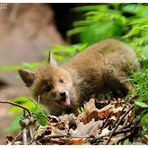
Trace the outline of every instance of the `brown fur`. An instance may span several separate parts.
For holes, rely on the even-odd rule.
[[[139,68],[139,64],[136,58],[134,51],[126,44],[120,41],[112,39],[109,39],[102,41],[91,46],[70,60],[61,65],[57,66],[49,64],[43,65],[36,70],[34,74],[35,78],[33,80],[31,87],[30,87],[34,98],[37,99],[39,95],[41,102],[48,107],[52,114],[56,115],[61,113],[68,108],[72,108],[74,112],[77,112],[78,107],[82,106],[83,102],[89,100],[91,95],[98,95],[107,91],[112,91],[114,95],[119,93],[117,92],[122,92],[125,96],[129,91],[133,91],[133,87],[127,79],[131,71],[135,71]],[[56,103],[60,98],[57,92],[63,92],[63,90],[67,92],[70,103],[69,107],[66,107],[61,104]],[[44,87],[50,84],[50,90],[46,92],[44,91]],[[65,81],[61,84],[59,80],[61,78]],[[23,71],[19,71],[21,78],[22,76]],[[29,85],[30,83],[30,76],[29,78]],[[26,81],[24,81],[26,84],[27,85]],[[24,80],[24,76],[22,79]]]

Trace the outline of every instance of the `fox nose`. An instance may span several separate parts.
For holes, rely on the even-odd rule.
[[[66,96],[66,92],[61,92],[59,93],[61,97],[65,97]]]

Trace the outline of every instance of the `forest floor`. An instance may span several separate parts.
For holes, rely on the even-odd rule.
[[[72,113],[70,114],[66,114],[59,116],[50,116],[52,115],[45,116],[43,113],[42,115],[47,121],[46,126],[41,126],[39,121],[35,119],[32,112],[26,108],[20,106],[24,111],[24,115],[20,121],[21,129],[16,136],[7,136],[7,143],[11,145],[70,145],[100,145],[115,144],[113,145],[120,144],[131,144],[128,140],[132,141],[132,144],[147,144],[147,135],[140,137],[140,131],[142,127],[139,124],[140,119],[140,115],[136,114],[133,117],[134,106],[134,102],[137,97],[129,97],[128,100],[122,99],[121,98],[115,99],[105,100],[99,101],[95,98],[91,98],[88,102],[84,103],[84,107],[82,112],[80,112],[77,116]],[[10,102],[4,102],[7,103],[12,103]],[[11,105],[16,105],[15,103]]]

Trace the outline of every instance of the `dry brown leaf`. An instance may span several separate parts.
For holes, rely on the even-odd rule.
[[[101,127],[103,122],[101,121],[94,121],[94,119],[91,119],[93,120],[86,124],[83,124],[83,122],[81,122],[78,124],[76,129],[75,130],[71,129],[70,130],[69,132],[71,136],[84,136],[91,135],[95,133],[97,133],[97,131],[99,128],[100,127]]]
[[[80,121],[84,123],[85,124],[89,123],[93,118],[96,119],[98,115],[98,110],[95,105],[95,99],[93,98],[91,98],[88,103],[87,101],[84,105],[84,112],[81,113],[81,115],[80,113],[78,117]]]
[[[80,116],[77,116],[81,119],[79,120],[84,123],[85,124],[86,124],[92,120],[93,118],[96,122],[96,120],[101,119],[105,119],[110,113],[110,109],[115,105],[109,104],[107,105],[101,109],[97,109],[95,105],[95,99],[93,98],[91,98],[90,101],[84,104],[84,112],[78,115]]]
[[[84,139],[78,138],[72,138],[74,139],[69,139],[65,141],[65,145],[81,145],[88,144]]]
[[[45,131],[51,131],[47,133],[50,133],[48,135],[52,136],[55,135],[62,135],[66,134],[66,131],[64,130],[58,129],[57,126],[50,125],[48,124],[45,129]]]
[[[100,134],[98,133],[96,134],[96,138],[101,138],[102,136],[102,138],[106,136],[108,137],[109,133],[111,132],[108,128],[107,126],[106,128],[104,128]]]
[[[100,112],[98,112],[98,115],[99,119],[105,119],[110,113],[110,111],[108,110]]]

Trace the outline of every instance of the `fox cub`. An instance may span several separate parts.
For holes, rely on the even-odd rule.
[[[57,65],[50,52],[48,63],[39,67],[36,71],[23,70],[19,70],[19,74],[22,79],[26,85],[31,90],[33,98],[37,100],[39,99],[42,104],[44,104],[52,115],[59,115],[63,113],[63,111],[71,111],[77,113],[78,108],[83,105],[84,101],[88,101],[92,95],[98,95],[104,93],[108,91],[112,91],[112,93],[116,95],[119,93],[126,95],[129,91],[132,92],[133,88],[130,82],[127,80],[129,75],[131,72],[139,69],[139,63],[136,58],[136,55],[132,49],[126,44],[120,41],[112,39],[108,39],[92,45],[85,50],[74,57],[70,60],[61,65]]]

